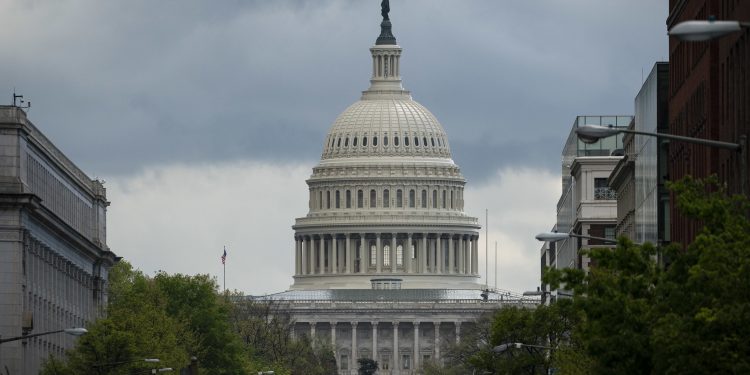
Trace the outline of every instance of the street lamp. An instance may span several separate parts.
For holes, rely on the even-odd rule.
[[[70,328],[58,330],[39,333],[26,335],[4,339],[0,338],[0,344],[13,341],[22,340],[35,337],[59,333],[64,333],[75,336],[80,336],[89,332],[84,328],[77,327],[75,328]]]
[[[719,21],[711,18],[708,20],[697,20],[685,21],[677,24],[668,31],[669,35],[685,41],[705,41],[723,36],[735,32],[742,30],[740,29],[750,27],[750,22],[728,21]]]
[[[678,141],[703,145],[707,146],[732,150],[740,153],[739,157],[740,161],[740,191],[744,196],[747,192],[747,136],[743,134],[739,136],[739,143],[726,142],[668,134],[648,132],[623,128],[618,128],[611,125],[605,126],[587,124],[577,127],[575,131],[580,139],[585,143],[593,143],[603,138],[620,133],[628,133]]]
[[[583,235],[572,233],[550,232],[543,232],[545,233],[540,233],[535,236],[536,239],[543,242],[554,242],[564,240],[572,237],[585,239],[602,241],[603,242],[616,244],[617,240],[613,239]]]
[[[493,348],[493,352],[498,353],[502,353],[512,348],[521,349],[519,348],[526,347],[536,349],[544,349],[548,350],[553,349],[548,346],[538,345],[526,344],[517,342],[515,343],[506,343],[498,345]]]

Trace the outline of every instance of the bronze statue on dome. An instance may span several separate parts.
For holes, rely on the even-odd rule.
[[[389,13],[390,12],[389,1],[390,0],[382,0],[381,5],[381,14],[384,20],[389,20],[388,12]]]

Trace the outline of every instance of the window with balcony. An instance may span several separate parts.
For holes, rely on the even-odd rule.
[[[607,178],[594,178],[594,200],[616,200],[617,198],[616,192],[609,187],[607,182]]]

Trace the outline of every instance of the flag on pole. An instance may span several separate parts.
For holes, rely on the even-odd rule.
[[[224,251],[222,256],[221,257],[221,261],[224,266],[225,263],[227,254],[226,249],[226,247],[224,247]]]

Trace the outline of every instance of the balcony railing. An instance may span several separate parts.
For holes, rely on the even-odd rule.
[[[594,199],[597,200],[616,200],[617,196],[616,192],[608,187],[598,187],[594,188]]]

